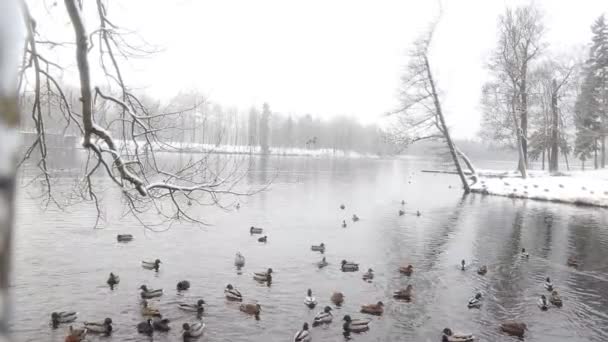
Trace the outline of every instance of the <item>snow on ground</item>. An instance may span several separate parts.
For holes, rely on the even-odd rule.
[[[517,198],[523,198],[547,201],[606,207],[608,207],[608,170],[600,170],[561,172],[555,175],[551,175],[545,171],[529,171],[528,179],[522,179],[518,172],[487,170],[478,170],[478,181],[472,187],[472,192]]]

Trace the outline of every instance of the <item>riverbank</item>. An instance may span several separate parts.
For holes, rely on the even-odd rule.
[[[556,173],[552,175],[545,171],[529,171],[528,179],[522,179],[519,172],[488,170],[479,170],[478,175],[478,180],[471,188],[472,192],[477,193],[518,198],[593,206],[608,207],[608,170],[576,171]]]

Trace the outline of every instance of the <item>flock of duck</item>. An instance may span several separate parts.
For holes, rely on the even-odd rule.
[[[163,296],[163,289],[151,289],[144,285],[139,287],[141,300],[141,315],[145,319],[136,326],[136,331],[141,334],[152,336],[155,331],[165,332],[171,329],[169,320],[163,317],[159,310],[149,304],[147,300]],[[206,303],[202,298],[193,303],[178,303],[178,308],[183,311],[195,313],[197,320],[191,323],[183,323],[182,341],[191,341],[203,335],[205,324],[201,319]],[[113,321],[109,317],[100,322],[84,322],[83,326],[76,328],[71,324],[64,342],[79,342],[84,340],[87,334],[111,335]],[[372,320],[367,318],[354,318],[347,314],[343,318],[343,336],[349,338],[351,333],[361,333],[369,330]],[[543,294],[538,300],[538,307],[544,311],[548,310],[550,305],[561,308],[563,301],[548,276],[543,286],[550,294],[549,299]],[[446,327],[441,333],[441,342],[470,342],[475,340],[474,335],[469,333],[456,333]],[[51,326],[57,329],[60,325],[76,322],[77,312],[64,311],[51,313]],[[514,336],[523,337],[527,328],[525,323],[516,321],[505,321],[500,326],[500,331]],[[324,306],[322,310],[315,315],[312,323],[313,327],[329,324],[333,321],[332,306]],[[259,320],[262,309],[259,303],[244,303],[239,306],[239,310]],[[309,325],[306,321],[293,337],[293,342],[311,342],[312,338]],[[362,305],[359,313],[381,316],[384,311],[383,301],[377,303]],[[243,302],[243,295],[234,285],[228,284],[223,291],[227,301]],[[393,299],[409,301],[414,297],[412,284],[393,292]],[[266,271],[253,273],[253,279],[271,286],[273,269],[269,267]],[[359,264],[351,261],[342,260],[339,267],[342,272],[359,272]],[[142,268],[158,272],[162,263],[159,259],[141,262]],[[313,295],[312,290],[308,289],[303,303],[312,310],[317,306],[317,300]],[[468,308],[481,308],[483,299],[481,293],[476,293],[467,303]],[[344,295],[340,292],[334,292],[329,300],[338,307],[344,303]],[[107,283],[112,290],[120,281],[120,276],[110,272]],[[399,273],[411,277],[415,268],[410,264],[399,267]],[[237,251],[234,263],[238,270],[245,266],[245,257]],[[182,280],[176,284],[177,291],[187,291],[190,287],[190,281]],[[134,239],[131,234],[119,234],[116,239],[120,242],[128,242]],[[374,277],[374,271],[370,268],[362,276],[363,281],[371,281]],[[311,246],[311,250],[324,253],[326,248],[325,243]],[[263,234],[263,228],[251,227],[249,231],[250,235]],[[487,266],[482,265],[475,271],[480,275],[485,275],[488,271]],[[577,267],[579,263],[571,256],[567,261],[568,266]],[[325,257],[317,265],[320,269],[329,265]],[[463,259],[458,267],[464,272],[469,268]],[[521,252],[521,259],[528,259],[529,255],[524,248]],[[263,243],[268,242],[265,234],[257,240]],[[360,219],[354,214],[351,221],[356,222]],[[406,212],[402,209],[397,213],[400,217]],[[342,220],[342,227],[347,227],[346,221]],[[418,210],[415,216],[422,216]],[[347,208],[342,204],[339,209]]]

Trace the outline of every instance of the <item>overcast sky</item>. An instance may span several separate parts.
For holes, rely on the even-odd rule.
[[[213,101],[242,108],[269,102],[273,111],[298,114],[310,113],[322,117],[337,115],[352,115],[367,123],[379,121],[384,112],[395,108],[400,76],[407,62],[407,52],[410,45],[438,14],[438,2],[428,0],[370,1],[329,1],[325,0],[289,1],[282,0],[244,1],[223,0],[213,1],[187,0],[130,0],[126,1],[110,1],[108,12],[117,24],[137,30],[149,41],[162,47],[162,52],[144,61],[133,61],[134,71],[128,74],[130,84],[144,86],[156,97],[167,99],[180,90],[199,89]],[[454,135],[461,137],[474,137],[478,129],[480,88],[486,76],[485,68],[491,49],[495,46],[497,17],[508,6],[528,2],[497,0],[444,0],[442,18],[436,32],[431,58],[443,97],[445,111]],[[546,40],[555,51],[580,54],[590,38],[590,26],[595,18],[608,10],[608,0],[538,0],[534,2],[545,12]],[[89,20],[91,30],[95,18]],[[65,10],[61,1],[58,10]]]

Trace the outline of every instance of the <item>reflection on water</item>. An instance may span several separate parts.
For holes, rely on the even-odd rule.
[[[151,303],[171,320],[172,332],[155,334],[154,341],[177,341],[183,322],[193,322],[197,317],[177,309],[177,303],[204,298],[207,304],[203,318],[208,329],[201,341],[252,341],[251,335],[262,341],[289,341],[305,320],[309,322],[328,302],[332,291],[345,293],[345,305],[334,310],[335,320],[330,326],[311,328],[315,341],[342,341],[341,319],[344,314],[360,317],[359,306],[381,300],[385,303],[385,315],[373,318],[369,332],[352,338],[356,341],[439,341],[442,328],[475,333],[483,341],[514,341],[498,332],[498,321],[515,318],[528,323],[527,341],[608,341],[608,263],[607,214],[605,210],[477,195],[462,197],[456,176],[419,173],[425,165],[424,161],[292,158],[269,157],[251,160],[252,171],[245,180],[252,185],[273,181],[271,189],[256,196],[240,199],[241,210],[228,212],[203,206],[204,219],[214,225],[204,228],[179,223],[165,233],[146,233],[131,217],[123,217],[117,191],[109,184],[102,198],[104,214],[110,222],[104,230],[93,230],[94,209],[77,205],[64,212],[51,208],[44,213],[23,189],[20,196],[13,285],[15,312],[12,327],[17,341],[49,341],[62,341],[66,329],[51,330],[47,325],[50,311],[77,310],[81,321],[111,317],[116,324],[113,336],[102,341],[150,341],[136,333],[135,325],[142,320],[137,288],[142,284],[165,289],[165,295]],[[259,322],[239,311],[238,304],[226,302],[222,292],[227,283],[235,284],[248,302],[259,302],[263,308]],[[545,292],[542,280],[549,275],[564,299],[564,308],[540,312],[534,301]],[[370,284],[361,279],[362,273],[340,273],[339,262],[343,259],[359,262],[362,270],[373,268],[376,276]],[[412,302],[392,300],[392,292],[410,284],[415,288]],[[272,286],[267,287],[252,280],[252,272],[274,269]],[[327,247],[325,255],[330,265],[320,270],[314,265],[323,257],[309,248],[323,241]],[[163,262],[159,273],[141,269],[140,260],[160,258]],[[263,244],[247,233],[251,225],[263,227],[269,243]],[[477,292],[484,294],[481,309],[467,309],[467,300]],[[320,303],[313,311],[302,303],[309,287]],[[121,276],[121,282],[112,292],[104,282],[111,271]],[[234,255],[238,250],[246,257],[246,266],[238,273],[234,266]],[[127,244],[116,244],[116,233],[132,233],[136,240]],[[402,264],[414,264],[414,272],[410,278],[396,271]],[[193,287],[177,294],[176,283],[187,278]],[[581,265],[576,269],[565,266],[568,256],[576,256]],[[486,263],[489,272],[482,277],[473,270]],[[527,260],[519,257],[521,248],[526,248],[532,256]],[[464,272],[457,267],[462,258],[471,266]],[[73,181],[68,177],[56,184],[67,188]],[[354,213],[362,219],[355,224],[350,219]],[[344,218],[349,227],[340,227]],[[398,216],[401,207],[407,214]]]

